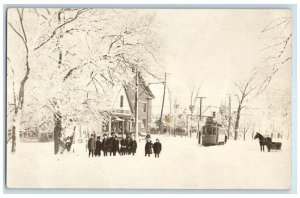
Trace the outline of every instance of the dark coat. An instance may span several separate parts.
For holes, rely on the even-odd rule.
[[[127,145],[127,143],[125,139],[122,139],[120,142],[121,147],[126,147]]]
[[[159,154],[161,151],[162,150],[162,146],[160,142],[155,142],[153,145],[153,150],[155,154]]]
[[[95,154],[100,154],[102,148],[102,144],[100,140],[98,140],[97,139],[96,144]]]
[[[110,138],[109,137],[107,141],[108,147],[107,148],[107,152],[112,152],[113,150],[114,143],[114,139],[115,138],[111,137]]]
[[[132,140],[131,143],[131,153],[136,153],[137,145],[137,144],[136,140]]]
[[[96,147],[94,138],[90,138],[88,141],[88,149],[91,150],[95,150]]]
[[[109,142],[107,138],[104,138],[102,141],[102,149],[104,152],[108,152],[109,150]]]
[[[120,142],[120,152],[126,152],[126,150],[127,144],[125,139],[122,139]]]
[[[114,152],[119,151],[119,140],[115,139],[114,139],[112,143],[113,143],[112,146],[112,151]]]
[[[147,142],[145,146],[145,153],[148,154],[152,154],[152,144],[153,146],[152,142]]]
[[[131,151],[132,141],[132,140],[128,138],[127,140],[126,138],[126,150],[130,152]]]

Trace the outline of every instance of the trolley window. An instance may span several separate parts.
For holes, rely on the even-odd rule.
[[[211,127],[206,127],[206,134],[208,135],[212,135],[213,133],[213,128]]]
[[[206,135],[206,127],[203,127],[202,129],[203,135]]]
[[[212,128],[212,135],[216,135],[216,128]]]

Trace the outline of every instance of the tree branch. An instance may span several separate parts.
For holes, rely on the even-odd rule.
[[[54,30],[50,36],[40,44],[36,47],[33,49],[36,50],[40,48],[50,41],[56,34],[58,29],[59,29],[68,24],[76,20],[80,14],[81,14],[86,10],[84,9],[80,10],[78,10],[74,18],[71,19],[63,23],[54,29]]]
[[[27,39],[23,24],[23,13],[24,9],[23,8],[21,12],[22,12],[21,14],[18,8],[17,11],[19,16],[20,24],[23,34],[25,43],[27,43]]]
[[[9,25],[17,35],[21,38],[25,45],[26,43],[23,37],[13,26],[10,22],[8,23]]]
[[[63,79],[64,82],[71,74],[72,74],[74,70],[78,69],[80,67],[76,66],[78,67],[75,67],[69,70],[69,71],[65,76]]]

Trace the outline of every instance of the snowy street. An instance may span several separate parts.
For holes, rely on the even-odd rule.
[[[294,73],[296,66],[291,56],[295,51],[292,44],[294,34],[292,30],[294,11],[285,7],[278,9],[204,9],[159,8],[147,9],[129,8],[71,7],[50,6],[48,10],[47,5],[37,8],[8,6],[5,11],[6,28],[5,41],[5,82],[5,127],[6,157],[5,162],[6,184],[8,188],[132,189],[291,189],[292,175],[291,143],[296,136],[292,124],[296,115],[293,110],[296,98]],[[126,152],[137,154],[109,156],[110,151],[116,154],[120,146],[122,155]],[[202,134],[202,144],[198,144],[196,133]],[[101,157],[88,157],[95,152],[98,156],[101,149]],[[260,146],[265,146],[265,152],[261,152]]]
[[[196,138],[182,137],[173,137],[161,136],[162,150],[161,155],[159,159],[155,158],[153,154],[149,157],[144,157],[144,142],[139,142],[136,156],[112,156],[95,158],[88,158],[88,153],[85,149],[85,144],[80,144],[75,154],[66,152],[62,155],[53,155],[53,142],[47,143],[23,143],[18,145],[18,152],[13,154],[9,150],[7,153],[7,162],[9,165],[7,168],[8,187],[27,188],[117,188],[170,189],[178,188],[197,189],[206,189],[210,188],[219,189],[229,188],[265,189],[284,188],[286,189],[290,187],[290,182],[291,168],[287,162],[291,160],[290,151],[290,142],[282,140],[282,151],[273,151],[268,154],[266,147],[264,152],[259,151],[259,144],[257,140],[241,141],[237,141],[229,140],[227,144],[218,146],[204,147],[197,144]],[[11,145],[8,143],[8,151]],[[156,136],[151,139],[155,140]]]

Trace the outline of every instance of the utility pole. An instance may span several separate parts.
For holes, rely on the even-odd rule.
[[[137,121],[138,117],[138,97],[142,95],[146,90],[146,87],[148,87],[152,84],[159,84],[163,83],[164,85],[164,90],[162,106],[160,120],[159,126],[161,129],[162,118],[164,103],[165,94],[166,82],[166,72],[165,74],[165,78],[164,82],[154,82],[148,83],[148,84],[141,92],[140,94],[138,91],[138,87],[140,84],[145,85],[144,83],[139,83],[139,72],[137,70],[137,65],[136,67],[136,77],[135,88],[136,86],[135,95],[135,118]],[[150,101],[149,103],[150,98],[147,98],[147,105],[146,103],[147,109],[146,107],[147,117],[146,130],[148,133],[149,115],[149,107]],[[136,121],[136,136],[138,133],[138,124]]]
[[[196,97],[200,99],[199,115],[198,128],[198,142],[200,145],[201,141],[201,137],[200,126],[200,122],[202,119],[202,100],[206,98],[207,97]]]
[[[149,103],[150,98],[148,97],[147,96],[146,110],[146,132],[148,133],[149,128],[148,124],[149,126],[149,107],[150,101]]]
[[[229,118],[228,129],[227,133],[228,137],[227,136],[228,140],[230,135],[231,121],[231,95],[229,95]]]
[[[137,65],[135,69],[136,73],[135,86],[135,131],[136,141],[138,138],[138,77],[139,79],[138,74],[139,76],[138,72]]]
[[[160,119],[160,128],[159,133],[162,133],[163,131],[163,123],[162,119],[163,113],[164,104],[165,96],[166,82],[166,74],[165,72],[164,80],[163,84],[164,82],[164,89],[163,96],[162,105]]]

